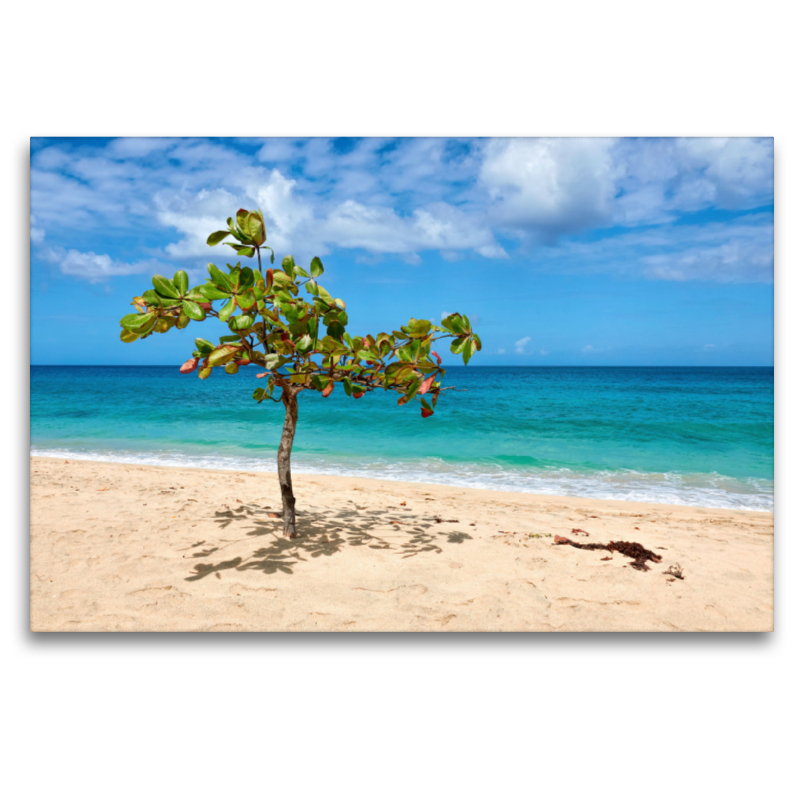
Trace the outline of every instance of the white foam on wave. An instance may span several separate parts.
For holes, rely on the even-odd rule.
[[[761,479],[738,480],[717,474],[642,473],[628,470],[581,473],[568,469],[548,470],[514,470],[497,466],[448,463],[436,458],[404,461],[349,459],[335,464],[321,458],[295,456],[291,467],[296,474],[325,474],[548,495],[554,495],[744,510],[773,511],[773,482]],[[259,457],[223,456],[215,457],[174,451],[154,452],[128,452],[55,448],[42,448],[33,446],[30,455],[147,465],[271,473],[275,471],[275,454]]]

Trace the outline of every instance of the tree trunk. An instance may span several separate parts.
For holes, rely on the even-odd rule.
[[[285,389],[281,398],[286,410],[284,425],[278,453],[278,473],[282,499],[283,512],[284,534],[291,539],[297,538],[295,519],[295,500],[292,487],[290,459],[298,414],[296,394]]]

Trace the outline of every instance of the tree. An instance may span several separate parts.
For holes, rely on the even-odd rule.
[[[153,288],[132,299],[136,312],[121,318],[121,341],[128,343],[212,317],[227,323],[231,333],[220,337],[217,346],[202,338],[195,339],[196,351],[180,368],[181,373],[197,372],[203,380],[217,367],[232,375],[242,366],[252,364],[265,368],[255,377],[267,381],[252,394],[258,404],[266,400],[284,404],[285,418],[277,459],[285,536],[296,538],[295,501],[292,486],[290,456],[298,418],[298,394],[311,389],[328,398],[339,382],[347,396],[357,399],[378,389],[400,393],[399,406],[414,400],[419,401],[423,419],[432,416],[441,392],[447,389],[440,384],[445,372],[438,354],[431,349],[434,340],[452,338],[451,352],[462,355],[465,366],[482,343],[465,315],[452,313],[437,325],[415,318],[391,333],[352,337],[346,331],[348,320],[344,300],[332,297],[317,280],[325,271],[318,256],[311,261],[308,271],[295,264],[292,256],[283,257],[281,269],[269,268],[262,273],[261,250],[270,251],[270,264],[274,264],[274,251],[266,245],[266,228],[262,212],[239,210],[235,219],[227,219],[228,229],[210,234],[208,244],[214,247],[230,236],[235,241],[226,243],[241,257],[258,259],[258,268],[227,265],[227,272],[209,263],[209,280],[190,290],[187,272],[178,271],[172,280],[158,274],[152,278]],[[301,286],[310,295],[307,301],[298,296]],[[213,303],[223,301],[217,310]]]

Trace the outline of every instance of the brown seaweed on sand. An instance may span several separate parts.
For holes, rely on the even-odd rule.
[[[617,552],[632,559],[631,568],[643,571],[649,571],[646,561],[660,562],[662,557],[647,549],[642,545],[636,542],[612,541],[607,544],[593,543],[579,543],[562,536],[555,536],[554,544],[561,545],[568,544],[579,549],[592,550],[606,550],[610,552]]]

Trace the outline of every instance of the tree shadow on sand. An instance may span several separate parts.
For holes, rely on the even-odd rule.
[[[283,524],[280,515],[253,504],[244,504],[236,508],[215,512],[214,519],[222,531],[232,526],[242,538],[201,549],[186,557],[204,558],[233,544],[240,543],[248,537],[266,537],[267,543],[245,558],[238,557],[215,563],[197,563],[187,581],[194,581],[225,570],[257,570],[269,575],[278,571],[293,575],[295,565],[315,558],[333,556],[348,547],[366,547],[372,549],[393,551],[400,558],[409,558],[425,553],[442,554],[444,544],[460,544],[472,538],[469,533],[453,531],[446,521],[431,515],[419,515],[404,511],[368,509],[353,504],[353,509],[303,511],[297,514],[298,538],[290,540],[283,535]],[[381,536],[374,533],[379,528],[385,529]],[[192,546],[209,545],[205,540]],[[388,524],[392,529],[391,534],[385,531]]]

